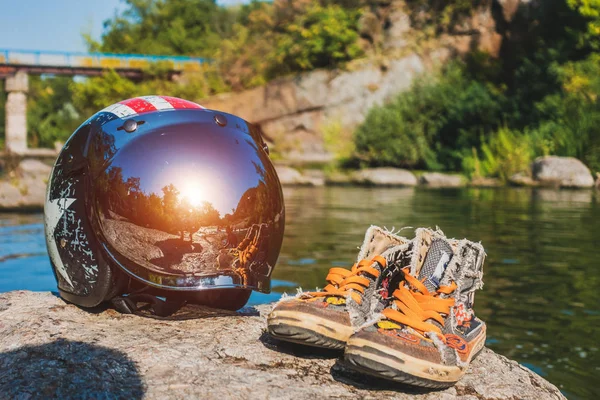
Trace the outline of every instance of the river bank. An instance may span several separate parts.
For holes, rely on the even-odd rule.
[[[354,170],[345,170],[321,168],[301,168],[284,164],[275,165],[282,186],[359,186],[382,187],[411,187],[420,186],[430,188],[450,188],[473,187],[492,188],[506,186],[582,189],[600,188],[600,173],[595,181],[590,170],[580,161],[574,158],[549,156],[536,159],[528,172],[515,174],[506,183],[496,178],[475,177],[471,179],[458,173],[446,173],[422,171],[413,171],[389,167]],[[44,205],[46,186],[51,169],[50,163],[34,159],[23,159],[4,171],[0,176],[0,211],[11,212],[33,212],[42,210]]]
[[[315,186],[334,185],[379,186],[422,186],[435,188],[462,187],[468,186],[477,187],[497,187],[509,185],[513,186],[563,188],[582,189],[595,187],[600,187],[600,173],[595,181],[591,171],[579,160],[569,157],[548,156],[537,158],[531,165],[530,170],[515,174],[505,182],[497,178],[483,177],[470,177],[457,173],[447,173],[423,171],[412,171],[404,169],[387,167],[381,168],[369,168],[358,170],[328,170],[305,168],[296,168],[286,165],[275,165],[282,184],[291,186],[298,185]]]
[[[16,291],[0,295],[0,363],[2,367],[0,391],[10,398],[32,396],[84,397],[155,398],[265,398],[298,399],[313,397],[359,398],[434,399],[565,399],[557,388],[530,370],[486,348],[472,364],[466,376],[455,386],[445,390],[419,392],[409,387],[381,382],[347,370],[338,359],[340,354],[288,345],[274,340],[265,333],[266,317],[272,305],[249,308],[237,313],[208,310],[196,319],[177,321],[158,320],[120,314],[111,309],[88,312],[66,303],[50,293]]]

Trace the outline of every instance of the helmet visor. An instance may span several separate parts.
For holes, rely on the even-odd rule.
[[[173,290],[195,290],[209,288],[242,287],[266,292],[270,291],[270,276],[281,246],[284,223],[284,205],[278,178],[259,137],[245,121],[231,115],[204,110],[179,110],[141,115],[134,133],[123,130],[123,119],[104,124],[93,138],[89,155],[91,165],[92,209],[97,233],[106,252],[113,261],[128,274],[152,286]]]

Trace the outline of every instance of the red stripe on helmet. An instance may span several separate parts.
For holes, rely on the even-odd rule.
[[[163,99],[172,105],[174,109],[203,109],[205,108],[196,103],[178,98],[167,96],[159,96]]]
[[[127,100],[122,101],[119,103],[129,107],[139,114],[148,112],[157,111],[156,107],[155,107],[149,102],[141,98],[132,98]]]

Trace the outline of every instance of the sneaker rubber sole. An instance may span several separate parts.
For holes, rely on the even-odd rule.
[[[344,349],[349,338],[353,332],[352,327],[336,323],[331,321],[314,315],[289,311],[273,311],[269,316],[267,321],[268,325],[267,330],[274,337],[281,340],[316,347],[339,350]]]
[[[277,339],[288,342],[327,349],[340,350],[344,349],[346,343],[322,335],[310,330],[293,326],[283,325],[277,325],[273,326],[269,326],[268,331],[271,335]]]
[[[374,376],[406,384],[422,387],[440,389],[452,386],[466,373],[466,368],[455,366],[442,365],[413,357],[386,347],[361,339],[350,339],[347,345],[344,358],[348,365],[361,372]],[[476,357],[483,348],[485,341],[485,335],[481,335],[473,345],[471,356],[467,361],[467,365]]]

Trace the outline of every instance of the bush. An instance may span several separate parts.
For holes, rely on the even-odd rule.
[[[506,182],[515,173],[528,171],[532,160],[537,155],[531,136],[503,127],[483,142],[479,150],[472,148],[470,153],[464,154],[463,163],[463,170],[469,176],[474,178],[479,177],[496,177]]]
[[[330,120],[321,127],[325,149],[333,154],[335,162],[339,165],[344,166],[350,161],[354,153],[355,148],[352,139],[352,132],[344,128],[340,118],[335,118]]]
[[[587,21],[587,30],[586,34],[581,35],[581,45],[589,44],[598,50],[599,45],[598,40],[600,37],[600,1],[596,0],[566,0],[568,6],[580,13]]]
[[[267,82],[267,72],[269,68],[269,64],[266,55],[272,51],[273,44],[266,40],[262,37],[255,34],[247,27],[238,23],[234,28],[234,34],[232,38],[223,41],[217,56],[220,73],[226,83],[234,90],[240,90],[262,85]]]
[[[95,77],[87,79],[81,82],[73,82],[72,86],[74,103],[79,105],[86,116],[90,116],[94,113],[116,102],[135,96],[137,93],[136,85],[131,81],[118,75],[115,71],[109,70],[99,77]]]
[[[56,141],[64,142],[82,121],[81,115],[74,105],[72,98],[71,79],[66,77],[54,77],[42,78],[38,76],[30,76],[28,100],[28,144],[33,147],[48,147],[53,148]]]
[[[306,12],[301,14],[290,23],[283,26],[283,31],[276,39],[276,44],[271,56],[271,75],[275,76],[290,72],[303,71],[326,67],[330,68],[338,66],[361,55],[361,50],[357,43],[359,36],[357,30],[359,12],[351,9],[345,9],[337,5],[322,6],[317,3],[308,8]]]
[[[426,159],[431,158],[432,154],[426,135],[426,127],[424,121],[418,120],[409,120],[405,115],[408,107],[401,102],[400,104],[392,104],[381,107],[376,107],[369,112],[365,121],[355,132],[356,157],[365,165],[374,167],[381,166],[392,166],[414,168],[424,165]]]
[[[367,165],[381,165],[417,168],[460,170],[462,165],[463,148],[480,147],[482,134],[495,131],[502,120],[502,107],[505,100],[501,92],[489,84],[484,84],[469,77],[462,63],[450,63],[438,76],[428,80],[422,79],[416,82],[408,92],[402,93],[392,102],[380,107],[374,107],[369,113],[364,123],[360,125],[355,134],[356,156]]]
[[[523,77],[517,76],[518,87],[506,91],[503,86],[492,83],[498,76],[494,64],[486,65],[487,60],[472,57],[465,63],[451,63],[436,77],[428,81],[420,80],[407,92],[401,94],[389,104],[371,109],[365,122],[355,131],[356,157],[366,165],[384,165],[414,168],[461,170],[472,176],[495,177],[506,180],[514,173],[527,170],[532,157],[549,154],[577,157],[594,170],[600,170],[600,105],[598,97],[600,93],[600,55],[592,55],[586,59],[562,64],[551,63],[545,75],[548,79],[539,85],[524,85]],[[525,60],[517,73],[536,67],[531,61]]]

